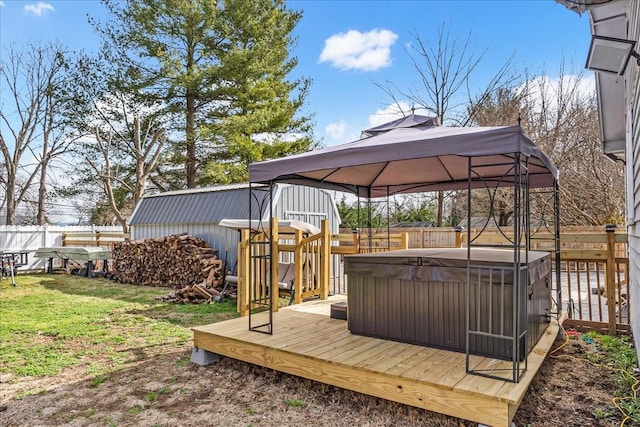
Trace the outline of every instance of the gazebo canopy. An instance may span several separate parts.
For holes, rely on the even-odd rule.
[[[399,121],[400,127],[394,127],[392,122],[381,132],[375,127],[372,136],[364,137],[355,141],[318,150],[273,160],[251,164],[249,170],[251,183],[265,183],[284,182],[349,192],[364,197],[373,198],[396,194],[458,189],[467,189],[470,176],[472,188],[504,186],[512,186],[522,164],[528,168],[530,187],[552,187],[558,176],[557,170],[546,155],[525,135],[520,126],[482,127],[456,127],[434,126],[434,121],[411,117]],[[406,127],[408,121],[418,123],[414,126]]]

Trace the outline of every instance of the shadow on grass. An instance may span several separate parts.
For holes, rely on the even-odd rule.
[[[29,275],[46,289],[72,295],[108,299],[130,304],[142,305],[144,307],[137,307],[126,309],[125,313],[133,315],[139,315],[159,321],[168,322],[183,327],[190,327],[217,322],[236,317],[236,300],[226,299],[219,303],[183,304],[175,304],[157,300],[156,297],[168,294],[174,288],[161,288],[118,283],[102,278],[89,278],[64,274],[46,274]]]
[[[189,363],[190,349],[173,349],[155,351],[141,350],[137,354],[142,358],[129,366],[92,376],[84,375],[73,378],[56,377],[49,384],[32,387],[18,399],[13,398],[3,403],[4,408],[0,413],[0,426],[42,425],[248,425],[301,425],[313,420],[324,425],[344,426],[349,425],[422,425],[456,427],[462,425],[461,420],[327,385],[224,357],[218,363],[205,367]]]
[[[221,303],[187,305],[181,305],[166,303],[145,309],[133,309],[125,311],[127,314],[136,315],[141,315],[151,319],[164,322],[168,322],[175,325],[188,328],[198,326],[219,322],[237,317],[235,301],[224,301]]]
[[[41,285],[47,289],[73,295],[86,296],[98,298],[106,298],[129,303],[160,303],[153,298],[157,296],[169,293],[173,288],[162,288],[124,284],[98,277],[94,278],[90,278],[79,276],[59,273],[49,274],[42,273],[42,274],[29,275],[39,280]]]

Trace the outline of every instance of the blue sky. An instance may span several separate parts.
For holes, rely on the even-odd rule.
[[[562,58],[580,72],[583,68],[590,38],[588,17],[574,13],[552,0],[504,1],[470,1],[456,0],[442,1],[362,0],[340,1],[316,0],[288,0],[288,7],[303,11],[303,17],[295,31],[299,41],[293,53],[300,60],[295,76],[306,76],[314,79],[306,108],[307,112],[315,114],[315,133],[327,146],[356,139],[361,130],[390,119],[382,114],[390,102],[389,98],[375,83],[391,82],[403,89],[419,86],[419,80],[404,49],[405,44],[416,40],[412,34],[417,33],[423,41],[436,42],[438,28],[444,23],[450,26],[451,36],[463,39],[471,32],[471,46],[479,52],[487,50],[471,81],[472,87],[483,88],[488,80],[511,55],[515,55],[514,67],[519,70],[527,69],[534,74],[544,72],[552,78],[557,76]],[[3,49],[10,43],[20,44],[36,40],[58,40],[73,49],[96,50],[99,42],[87,20],[87,14],[103,20],[106,16],[103,6],[96,0],[31,1],[0,0],[0,43]]]

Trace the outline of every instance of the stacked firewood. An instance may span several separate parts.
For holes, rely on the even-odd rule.
[[[224,284],[224,262],[218,258],[218,250],[211,248],[202,239],[186,234],[180,234],[161,238],[147,239],[115,243],[112,253],[115,273],[115,279],[123,283],[127,283],[152,286],[182,288],[196,285],[203,291],[198,294],[203,298],[209,295],[214,296],[215,288],[222,288]]]
[[[172,291],[169,294],[156,297],[156,299],[168,302],[182,304],[193,304],[218,302],[222,301],[225,297],[236,298],[236,292],[234,288],[220,287],[212,287],[203,282],[204,283],[191,285]]]

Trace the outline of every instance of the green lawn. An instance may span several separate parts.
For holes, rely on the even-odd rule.
[[[16,278],[17,286],[13,287],[10,280],[0,281],[0,374],[11,374],[17,376],[56,376],[64,367],[81,367],[88,374],[99,375],[112,371],[125,364],[133,362],[142,350],[158,346],[182,347],[192,338],[191,327],[221,321],[235,316],[235,301],[227,300],[219,304],[176,305],[156,300],[156,296],[169,293],[170,289],[125,285],[98,278],[90,279],[78,276],[37,274],[33,275],[20,275]]]

